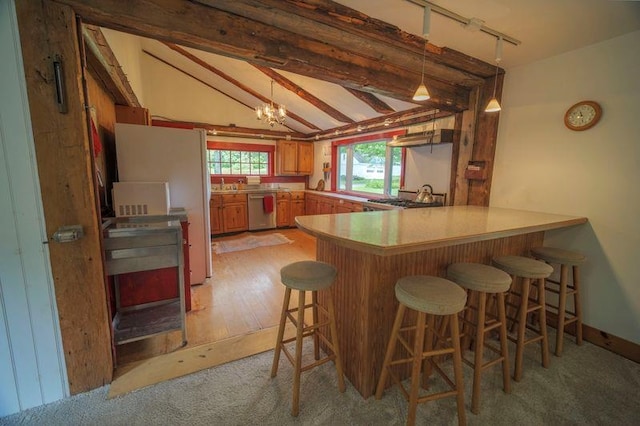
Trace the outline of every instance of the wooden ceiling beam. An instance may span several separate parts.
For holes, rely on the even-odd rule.
[[[302,99],[308,102],[326,114],[343,123],[354,123],[355,121],[310,93],[298,85],[270,68],[259,65],[253,65],[259,70],[276,82],[284,88],[292,92]]]
[[[249,128],[244,127],[216,125],[207,123],[186,121],[163,119],[152,119],[152,126],[172,127],[185,128],[189,129],[196,128],[201,128],[206,130],[210,134],[214,132],[220,136],[230,136],[230,135],[242,137],[244,136],[254,138],[285,139],[288,137],[298,139],[304,139],[307,135],[297,132],[286,132],[274,130]]]
[[[386,103],[381,100],[374,95],[370,93],[357,90],[351,88],[345,87],[346,90],[361,101],[368,105],[375,111],[382,114],[390,114],[396,111]]]
[[[240,0],[230,1],[208,0],[195,0],[196,2],[286,30],[301,36],[310,38],[382,61],[399,64],[410,70],[421,69],[425,39],[403,31],[397,27],[330,0]],[[483,84],[483,79],[492,75],[495,71],[492,65],[449,49],[443,50],[431,44],[426,54],[425,73],[454,84],[469,87],[475,87]],[[422,12],[417,18],[422,23]]]
[[[343,136],[358,134],[359,128],[366,132],[378,130],[389,126],[395,128],[415,124],[422,123],[436,119],[451,116],[453,113],[449,111],[440,111],[424,106],[419,106],[409,110],[397,112],[383,117],[378,117],[358,122],[358,124],[348,125],[308,135],[310,137],[316,137],[319,139],[325,139],[334,138],[337,136]]]
[[[83,25],[82,28],[83,39],[86,47],[85,52],[88,67],[92,70],[93,74],[102,82],[105,88],[112,96],[116,104],[121,105],[140,107],[141,105],[120,65],[99,27],[91,25]]]
[[[270,99],[269,99],[237,80],[193,54],[183,48],[172,43],[163,42],[167,47],[184,56],[188,59],[209,71],[219,76],[244,91],[266,103],[270,103]],[[294,120],[313,130],[320,130],[320,128],[304,119],[300,116],[288,110],[287,115]],[[249,106],[237,99],[233,98],[232,99],[254,110],[254,107]],[[225,95],[232,97],[226,94]]]
[[[198,3],[175,0],[149,0],[124,3],[118,0],[54,0],[69,5],[86,22],[146,37],[170,42],[244,60],[250,63],[267,66],[335,83],[339,85],[409,101],[420,80],[421,64],[410,71],[397,64],[371,58],[346,49],[302,36],[269,25]],[[468,108],[469,88],[442,81],[435,76],[428,75],[424,78],[433,97],[424,105],[459,112]],[[410,61],[413,55],[408,55],[406,59]]]

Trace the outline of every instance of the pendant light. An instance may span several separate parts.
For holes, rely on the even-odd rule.
[[[497,37],[496,46],[496,71],[494,80],[494,84],[493,95],[486,107],[484,112],[497,112],[501,110],[501,107],[496,97],[497,81],[498,77],[499,65],[502,55],[502,41],[503,41],[502,37]]]
[[[424,75],[426,55],[426,51],[428,42],[428,38],[430,29],[430,17],[431,9],[429,5],[426,5],[424,9],[423,22],[423,35],[425,39],[423,54],[422,70],[421,79],[421,84],[419,85],[412,98],[415,101],[425,101],[430,99],[430,95],[426,86],[424,82]]]

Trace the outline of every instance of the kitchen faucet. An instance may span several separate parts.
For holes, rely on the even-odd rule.
[[[221,178],[220,189],[224,189],[224,178]]]

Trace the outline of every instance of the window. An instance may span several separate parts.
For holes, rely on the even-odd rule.
[[[271,174],[272,155],[275,147],[266,145],[258,145],[208,142],[207,158],[208,164],[211,175],[221,175],[225,176],[232,175],[243,176],[254,175],[267,176]]]
[[[387,141],[394,135],[372,135],[366,141],[359,138],[334,142],[337,158],[337,190],[378,195],[391,195],[396,196],[401,185],[403,147],[387,147]]]

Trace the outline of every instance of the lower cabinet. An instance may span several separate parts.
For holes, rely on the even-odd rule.
[[[212,194],[210,201],[210,220],[211,234],[216,235],[226,233],[244,231],[248,229],[247,202],[247,194]]]
[[[220,234],[223,232],[222,219],[222,195],[212,195],[210,201],[210,233],[213,235]]]
[[[290,216],[291,196],[289,192],[281,191],[277,192],[276,201],[276,225],[278,228],[290,226],[291,220]]]
[[[328,214],[346,213],[355,212],[359,212],[363,211],[362,203],[355,201],[347,200],[342,198],[322,195],[321,193],[311,193],[307,192],[305,195],[305,215]]]
[[[290,209],[289,222],[289,226],[295,226],[295,217],[305,215],[305,193],[302,191],[292,191],[291,194]]]
[[[247,201],[247,194],[224,194],[222,197],[222,215],[223,233],[236,232],[248,230]]]

